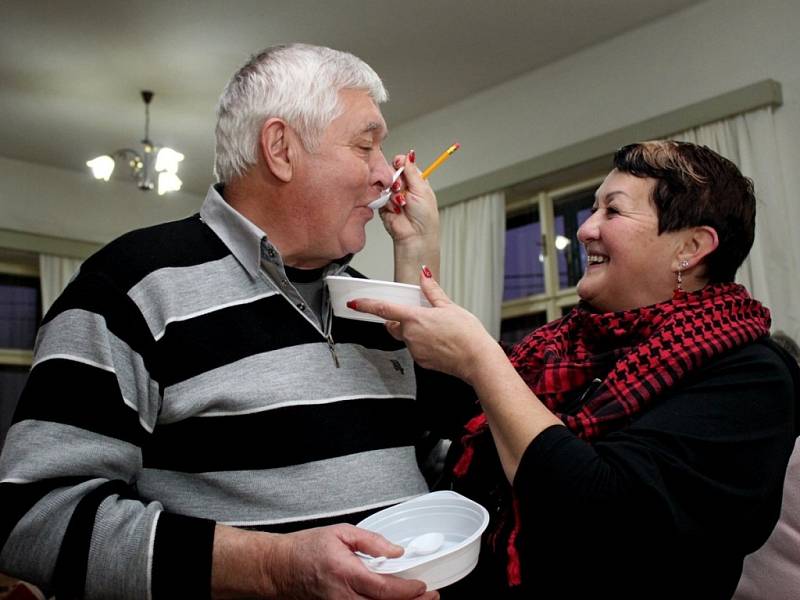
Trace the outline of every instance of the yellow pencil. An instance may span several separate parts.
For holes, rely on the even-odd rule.
[[[422,172],[421,177],[424,179],[426,179],[443,163],[457,150],[461,147],[459,143],[455,143],[446,150],[429,166]]]

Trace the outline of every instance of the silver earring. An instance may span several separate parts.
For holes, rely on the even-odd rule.
[[[676,286],[673,293],[673,298],[676,299],[680,297],[685,293],[682,287],[682,276],[683,270],[687,269],[689,265],[688,260],[682,259],[679,263],[679,269],[676,274]]]

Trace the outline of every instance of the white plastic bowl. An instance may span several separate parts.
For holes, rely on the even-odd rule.
[[[445,540],[440,549],[430,555],[388,559],[371,565],[371,558],[361,557],[368,568],[377,573],[392,574],[407,579],[417,579],[425,582],[429,590],[435,590],[451,584],[461,579],[474,569],[478,560],[481,536],[489,523],[489,514],[482,506],[455,492],[449,490],[430,493],[378,512],[358,523],[358,527],[379,533],[394,543],[404,546],[418,535],[437,531],[444,535]]]
[[[379,299],[394,303],[412,306],[430,306],[419,286],[385,281],[338,276],[327,276],[325,280],[330,291],[333,311],[336,316],[351,319],[383,323],[385,319],[374,315],[353,310],[346,306],[348,301],[360,298]]]

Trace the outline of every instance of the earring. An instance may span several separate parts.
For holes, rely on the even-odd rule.
[[[683,270],[687,269],[689,265],[688,260],[682,259],[679,263],[679,269],[676,274],[676,286],[673,293],[673,299],[677,299],[686,294],[682,288],[682,276]]]

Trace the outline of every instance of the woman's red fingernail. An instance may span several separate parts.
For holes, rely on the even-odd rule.
[[[427,278],[432,278],[432,273],[429,268],[425,265],[422,266],[422,271],[423,275]]]
[[[400,181],[396,181],[392,184],[391,189],[394,192],[398,192],[400,189],[401,185]]]
[[[358,309],[358,305],[356,301],[354,300],[349,300],[351,301],[347,301],[346,306],[351,309],[356,310]]]
[[[401,159],[397,158],[393,161],[393,165],[396,169],[400,167],[400,160]]]
[[[406,205],[406,202],[404,197],[403,194],[397,193],[399,194],[395,194],[392,198],[393,203],[398,207],[402,207]]]
[[[415,150],[411,149],[408,154],[408,159],[411,163],[415,163],[415,157],[416,159]]]

